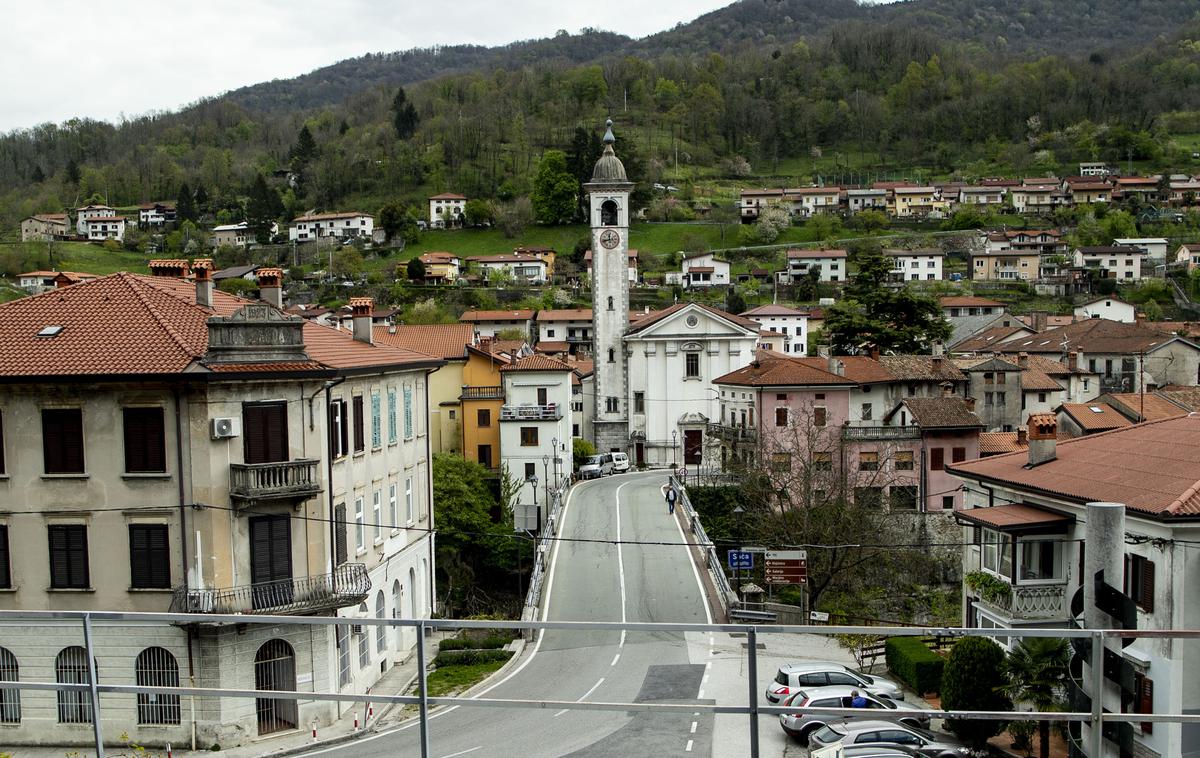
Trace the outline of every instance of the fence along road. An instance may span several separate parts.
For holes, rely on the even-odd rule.
[[[572,489],[558,532],[561,538],[604,542],[556,542],[542,599],[542,621],[575,621],[710,623],[706,602],[678,524],[668,513],[660,490],[667,477],[663,473],[620,475],[582,483]],[[514,672],[478,694],[488,698],[647,703],[713,702],[700,699],[711,634],[701,633],[594,630],[581,631],[544,630]],[[442,710],[428,722],[432,756],[566,756],[577,752],[591,756],[667,755],[710,755],[713,714],[572,710],[538,710],[455,706]],[[419,754],[419,729],[414,721],[398,729],[322,751],[321,755],[370,757]],[[667,545],[611,544],[622,540],[672,543]]]

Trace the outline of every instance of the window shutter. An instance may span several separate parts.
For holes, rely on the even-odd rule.
[[[1146,714],[1153,713],[1153,681],[1149,678],[1144,676],[1140,678],[1140,685],[1137,693],[1138,703],[1137,712]],[[1143,733],[1152,733],[1153,729],[1153,722],[1141,722],[1141,729]]]
[[[0,412],[0,473],[5,473],[6,471],[5,465],[4,446],[3,419],[3,414]]]
[[[168,527],[164,525],[129,525],[131,573],[131,586],[137,588],[166,588],[170,586],[170,565]]]
[[[966,451],[965,447],[952,447],[952,462],[957,463],[965,461],[966,457]]]
[[[388,429],[389,443],[396,443],[398,438],[397,419],[397,401],[395,389],[389,389],[388,394]]]
[[[1152,613],[1154,609],[1155,582],[1154,571],[1155,567],[1153,561],[1143,560],[1140,581],[1141,607],[1148,613]]]
[[[84,473],[82,429],[82,413],[80,409],[43,409],[42,413],[43,429],[44,464],[46,473]]]
[[[371,397],[371,443],[373,448],[381,447],[382,442],[381,413],[381,405],[379,393],[373,393]]]
[[[147,407],[149,408],[123,408],[125,459],[125,471],[130,472],[166,472],[164,421],[162,408]]]
[[[358,452],[365,449],[364,415],[364,403],[362,395],[357,395],[352,398],[354,435],[354,451]]]
[[[346,507],[344,504],[337,504],[334,510],[334,518],[336,523],[334,531],[335,537],[335,563],[340,566],[348,561],[347,545],[347,538]]]
[[[930,448],[930,470],[944,470],[944,448]]]
[[[9,588],[12,586],[10,566],[10,555],[7,525],[0,525],[0,588]]]
[[[403,391],[404,434],[406,439],[411,438],[413,434],[412,394],[411,388],[405,387]]]
[[[86,588],[88,583],[87,539],[86,525],[50,525],[48,529],[48,541],[50,553],[51,586],[57,588]]]

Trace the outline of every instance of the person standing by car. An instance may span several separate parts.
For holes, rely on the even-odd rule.
[[[673,486],[669,483],[668,483],[665,494],[665,498],[668,506],[668,510],[669,514],[673,515],[677,498],[677,494]]]
[[[867,708],[869,704],[867,699],[856,690],[851,691],[851,708]]]

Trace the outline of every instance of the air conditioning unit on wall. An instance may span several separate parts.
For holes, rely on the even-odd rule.
[[[236,437],[240,435],[241,430],[240,419],[235,417],[220,417],[211,419],[211,437],[215,440]]]

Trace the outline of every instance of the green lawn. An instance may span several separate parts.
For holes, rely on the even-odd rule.
[[[427,688],[429,697],[448,696],[465,690],[500,669],[507,661],[492,661],[481,663],[461,666],[457,665],[440,667],[431,672],[427,678]]]
[[[146,254],[123,251],[109,251],[98,245],[84,242],[55,242],[51,244],[39,242],[30,242],[4,246],[7,253],[21,257],[25,270],[49,268],[102,275],[122,271],[148,273]]]

